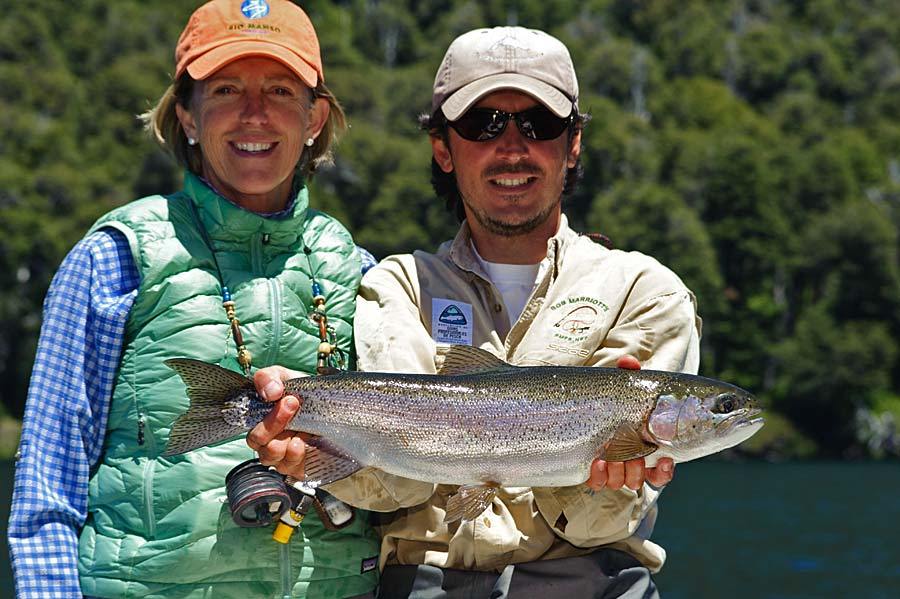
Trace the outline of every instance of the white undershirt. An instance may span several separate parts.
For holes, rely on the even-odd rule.
[[[519,319],[527,302],[535,288],[545,266],[544,262],[522,265],[490,262],[482,258],[475,248],[470,242],[472,251],[490,280],[498,290],[507,309],[508,316],[511,326]]]

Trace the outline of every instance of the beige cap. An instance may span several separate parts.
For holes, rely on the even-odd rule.
[[[477,29],[461,35],[451,43],[438,70],[433,87],[432,114],[440,108],[448,120],[456,120],[481,98],[492,92],[503,89],[519,90],[532,96],[560,117],[567,117],[578,104],[578,84],[572,61],[567,48],[557,39],[541,31],[519,27],[496,27],[489,29]]]

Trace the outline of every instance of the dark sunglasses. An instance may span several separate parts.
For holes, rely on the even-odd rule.
[[[494,139],[503,133],[510,119],[514,119],[521,134],[528,139],[537,140],[550,140],[559,137],[574,120],[574,113],[564,118],[559,117],[541,104],[520,112],[512,113],[497,109],[485,108],[473,108],[469,110],[455,121],[448,121],[448,125],[454,129],[460,136],[469,141],[486,141]]]

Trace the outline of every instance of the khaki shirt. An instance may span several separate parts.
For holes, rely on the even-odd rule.
[[[439,365],[435,343],[456,340],[479,346],[516,365],[611,366],[624,354],[634,355],[647,369],[698,372],[700,324],[693,295],[675,274],[645,254],[609,250],[570,230],[564,216],[558,233],[549,240],[544,273],[518,321],[511,327],[501,296],[487,278],[471,249],[469,230],[465,222],[454,240],[442,245],[436,255],[424,252],[388,257],[364,276],[358,299],[355,332],[359,368],[365,371],[435,373]],[[327,487],[335,496],[353,505],[381,512],[382,564],[426,564],[448,568],[499,571],[508,564],[584,554],[603,544],[629,553],[655,572],[664,563],[665,550],[647,539],[655,521],[658,492],[646,484],[638,493],[628,489],[593,492],[586,486],[534,488],[502,487],[491,507],[473,521],[444,524],[445,503],[456,487],[406,479],[368,468]]]

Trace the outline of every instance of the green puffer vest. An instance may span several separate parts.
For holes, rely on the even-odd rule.
[[[286,555],[271,537],[272,528],[238,528],[231,519],[224,486],[225,474],[238,463],[254,457],[243,436],[227,443],[168,458],[162,456],[173,421],[189,407],[183,383],[162,361],[172,357],[190,357],[240,370],[222,302],[222,290],[212,253],[197,225],[199,216],[209,236],[225,283],[232,293],[244,338],[256,367],[277,364],[312,373],[315,367],[319,331],[308,316],[312,303],[310,264],[327,300],[329,323],[335,327],[341,350],[350,353],[355,295],[360,276],[360,262],[349,234],[335,219],[307,208],[307,188],[300,189],[292,217],[281,220],[265,218],[231,204],[187,172],[183,191],[167,197],[155,196],[133,202],[101,218],[92,228],[113,227],[126,234],[142,279],[127,323],[124,350],[112,399],[103,456],[90,479],[87,521],[80,539],[79,566],[83,594],[101,597],[230,598],[279,597],[286,580],[292,587],[292,597],[341,598],[373,590],[378,578],[367,559],[378,554],[378,540],[364,512],[357,512],[354,523],[339,531],[328,531],[312,511],[290,541],[289,569],[282,573]]]

